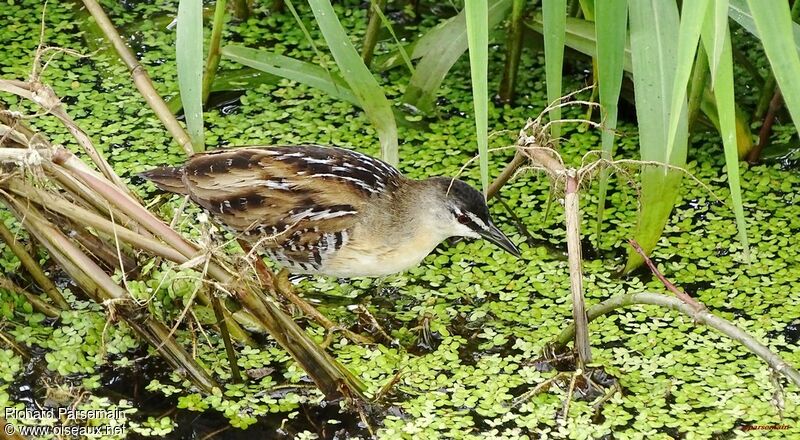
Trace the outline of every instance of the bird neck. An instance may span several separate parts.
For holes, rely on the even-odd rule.
[[[443,240],[451,235],[448,229],[444,228],[450,221],[452,216],[446,204],[445,193],[442,188],[441,178],[431,178],[423,180],[407,180],[387,199],[386,211],[392,218],[392,224],[397,228],[405,229],[416,232],[423,230],[433,235],[435,239]]]

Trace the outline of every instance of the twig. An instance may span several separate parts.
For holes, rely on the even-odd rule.
[[[233,347],[224,313],[219,299],[215,293],[211,291],[210,296],[211,304],[216,317],[218,326],[222,337],[231,369],[231,375],[233,383],[242,383],[242,378],[239,370],[236,353]]]
[[[120,57],[129,69],[135,85],[145,100],[179,145],[183,148],[187,155],[191,156],[194,152],[189,135],[180,124],[161,97],[155,89],[149,76],[127,44],[121,37],[99,3],[95,0],[83,0],[84,4],[115,49]]]
[[[571,373],[571,378],[569,386],[567,391],[566,400],[563,407],[562,412],[562,420],[566,421],[568,416],[568,412],[570,407],[577,379],[582,373],[583,369],[579,369]]]
[[[301,310],[305,314],[321,325],[327,331],[333,331],[338,330],[349,339],[356,343],[365,344],[374,344],[374,340],[353,332],[335,323],[322,314],[318,310],[294,293],[293,289],[288,280],[288,272],[284,269],[274,279],[274,287],[278,292]]]
[[[32,277],[36,283],[47,295],[59,309],[65,310],[69,310],[70,306],[55,285],[45,273],[36,261],[15,238],[11,231],[7,229],[3,222],[0,220],[0,237],[17,257],[24,268]]]
[[[679,289],[663,275],[644,251],[635,239],[629,239],[628,242],[635,251],[643,258],[645,263],[654,275],[664,284],[667,289],[675,294],[679,298],[686,303],[691,305],[698,311],[706,309],[704,305],[693,298],[689,295]]]
[[[99,153],[86,133],[81,129],[77,125],[65,111],[61,102],[51,88],[39,82],[26,82],[0,79],[0,89],[27,99],[42,107],[46,112],[55,116],[64,125],[106,178],[124,191],[128,191],[126,186],[116,174],[103,156]]]
[[[708,326],[741,343],[750,351],[763,360],[773,369],[788,378],[800,388],[800,374],[797,370],[750,335],[730,322],[713,314],[706,309],[699,310],[677,298],[657,293],[644,292],[614,296],[588,309],[587,316],[590,322],[619,308],[637,304],[655,305],[677,311],[691,318],[694,322]],[[574,324],[570,324],[554,339],[554,346],[563,347],[574,338],[575,330]]]
[[[492,182],[487,191],[487,200],[493,198],[499,191],[511,178],[516,172],[518,168],[526,162],[526,158],[521,154],[517,152],[511,162],[509,162],[498,177]]]
[[[153,346],[158,348],[159,354],[176,368],[183,369],[195,385],[208,392],[217,385],[204,369],[173,339],[168,336],[168,331],[162,323],[151,319],[143,319],[125,307],[125,303],[131,300],[130,295],[116,283],[93,261],[88,257],[59,230],[51,223],[31,204],[24,204],[5,192],[3,199],[15,215],[35,238],[46,247],[49,253],[93,300],[106,306],[113,312],[111,304],[122,303],[122,316],[133,329]],[[110,183],[105,183],[111,187]]]
[[[550,378],[538,384],[532,389],[517,397],[513,399],[511,406],[515,408],[532,397],[542,392],[547,390],[554,382],[563,378],[570,373],[567,372],[559,372],[551,378]]]
[[[43,300],[38,296],[18,286],[9,279],[3,276],[0,276],[0,288],[16,293],[16,294],[24,296],[28,302],[32,305],[33,309],[42,313],[49,317],[54,318],[58,317],[60,314],[60,310]]]

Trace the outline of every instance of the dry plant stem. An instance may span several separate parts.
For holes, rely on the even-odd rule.
[[[643,257],[645,263],[651,271],[665,286],[668,290],[672,292],[680,299],[684,302],[694,307],[698,310],[701,310],[706,308],[703,304],[696,300],[686,293],[679,289],[662,274],[635,239],[629,239],[628,241],[634,250]]]
[[[532,389],[517,397],[513,399],[512,403],[512,407],[516,407],[526,401],[542,392],[547,391],[551,385],[557,381],[562,379],[566,377],[570,373],[564,372],[559,372],[551,378],[550,378],[538,384]]]
[[[115,236],[126,243],[179,264],[186,262],[190,259],[173,248],[155,240],[148,232],[148,236],[141,235],[79,206],[74,205],[63,199],[47,192],[33,187],[21,181],[9,181],[4,184],[11,192],[63,216],[78,224],[93,228],[110,236]],[[235,323],[231,322],[229,326],[230,333],[239,341],[252,346],[253,341],[243,329]],[[231,315],[243,319],[248,323],[252,323],[253,319],[249,316],[243,316],[243,312]],[[200,297],[205,305],[211,305],[209,297]],[[226,317],[232,314],[225,308],[224,313]],[[116,252],[113,257],[117,261]]]
[[[54,318],[58,317],[60,314],[60,310],[46,302],[36,295],[18,286],[9,279],[2,276],[0,276],[0,288],[14,292],[25,297],[28,302],[32,305],[33,309],[42,313],[49,317]]]
[[[153,238],[152,234],[142,228],[117,209],[113,204],[105,203],[101,197],[62,168],[55,166],[48,162],[44,162],[43,167],[50,175],[54,177],[63,188],[77,198],[98,211],[106,215],[112,215],[116,222],[140,234],[149,238]]]
[[[250,8],[248,4],[248,0],[233,0],[233,11],[234,15],[237,19],[241,21],[246,20],[249,16],[250,12]],[[275,10],[274,6],[272,9]]]
[[[120,57],[129,69],[135,85],[151,108],[173,137],[190,157],[194,152],[189,135],[174,116],[154,87],[149,76],[144,68],[122,38],[100,5],[96,0],[83,0],[84,5],[94,18],[106,37],[110,41]]]
[[[14,351],[26,361],[30,360],[31,354],[28,349],[16,343],[15,338],[2,331],[2,327],[0,327],[0,344],[4,344],[3,343]]]
[[[126,187],[110,166],[96,149],[86,133],[78,127],[64,109],[62,104],[52,89],[38,82],[23,82],[0,79],[0,89],[12,93],[36,103],[49,113],[57,117],[68,130],[106,178],[119,187],[127,191]]]
[[[224,304],[220,303],[224,320],[227,326],[227,330],[233,339],[242,344],[253,347],[257,345],[251,337],[239,324],[246,324],[257,329],[262,332],[267,332],[260,323],[256,322],[253,316],[245,310],[240,310],[233,314]],[[198,298],[203,305],[213,307],[212,301],[209,295],[201,289],[197,295]]]
[[[78,226],[62,217],[58,217],[58,219],[50,220],[60,224],[57,220],[69,223],[70,228],[74,230],[73,238],[77,241],[91,254],[111,268],[118,269],[128,277],[136,277],[140,269],[135,259],[128,255],[120,249],[99,237],[90,233],[84,228]]]
[[[587,314],[589,322],[620,308],[636,304],[642,304],[655,305],[677,311],[691,318],[693,322],[706,325],[741,343],[750,351],[764,361],[777,372],[783,375],[800,387],[800,373],[794,368],[767,347],[759,342],[755,338],[725,319],[716,316],[706,309],[698,310],[677,298],[657,293],[644,292],[622,295],[617,295],[588,309]],[[563,347],[574,337],[575,329],[574,325],[570,323],[557,337],[554,341],[554,346]]]
[[[36,283],[47,295],[60,310],[70,310],[70,306],[54,284],[35,260],[15,238],[2,222],[0,222],[0,237],[17,257],[25,269],[31,276]]]
[[[524,19],[524,12],[526,0],[513,0],[512,7],[511,17],[509,21],[509,33],[506,42],[506,56],[505,65],[499,91],[499,97],[502,102],[508,103],[512,101],[516,84],[523,43]]]
[[[135,331],[157,349],[160,355],[175,367],[183,369],[195,385],[208,392],[217,385],[204,369],[199,366],[169,334],[169,330],[161,323],[146,316],[142,318],[127,307],[131,299],[127,292],[112,280],[105,272],[83,253],[59,230],[44,218],[39,211],[32,206],[24,204],[12,198],[5,199],[17,217],[31,234],[46,247],[51,255],[92,299],[109,307],[111,311],[122,311],[121,315]]]
[[[255,255],[254,262],[256,273],[260,283],[261,287],[268,290],[274,287],[274,276],[270,269],[265,264],[258,255]],[[240,238],[236,240],[246,255],[249,255],[252,251],[252,246],[247,242]]]
[[[236,353],[233,347],[228,329],[227,319],[226,318],[219,299],[213,291],[210,295],[211,303],[224,344],[231,369],[231,375],[233,383],[242,383],[242,379],[240,373]]]
[[[53,224],[46,220],[39,210],[30,204],[25,204],[11,197],[9,201],[28,231],[32,232],[41,243],[51,252],[55,251],[67,257],[74,265],[78,267],[92,279],[95,288],[88,292],[92,297],[100,302],[107,300],[123,301],[128,299],[128,293],[118,285],[93,261],[89,258],[60,231]]]
[[[182,254],[174,249],[156,240],[145,237],[120,225],[116,225],[105,218],[81,207],[72,204],[62,198],[57,197],[47,192],[33,187],[21,181],[15,180],[8,180],[3,186],[13,193],[66,217],[79,224],[91,227],[110,235],[116,235],[123,241],[167,259],[181,263],[188,259]]]
[[[575,338],[575,347],[578,357],[578,369],[585,370],[585,365],[592,362],[591,349],[589,344],[588,321],[586,316],[582,280],[582,271],[580,234],[579,187],[577,173],[573,171],[567,174],[565,201],[565,219],[571,291],[573,306],[573,319],[576,327]]]
[[[296,360],[328,398],[335,399],[343,396],[342,387],[360,397],[363,386],[357,378],[316,344],[305,331],[280,310],[279,306],[263,295],[259,295],[239,280],[238,276],[214,260],[208,264],[208,274],[223,286],[230,286],[231,290],[242,303],[292,357]],[[198,248],[184,239],[176,232],[140,205],[125,197],[120,197],[121,193],[102,179],[79,169],[68,161],[68,156],[63,154],[54,156],[54,161],[70,169],[77,177],[108,201],[114,201],[121,211],[189,259],[195,258],[198,253]]]
[[[526,162],[526,158],[518,152],[514,157],[511,162],[509,162],[498,177],[492,182],[487,191],[487,200],[493,198],[499,191],[511,178],[522,165]]]
[[[566,398],[564,405],[562,409],[562,421],[566,422],[568,418],[568,414],[572,399],[576,383],[578,377],[581,373],[579,369],[574,372],[572,372],[569,386],[567,391]]]

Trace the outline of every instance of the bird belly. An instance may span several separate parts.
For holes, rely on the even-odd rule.
[[[380,277],[402,272],[419,264],[441,241],[438,237],[422,234],[411,240],[400,243],[394,243],[390,245],[376,244],[367,248],[353,245],[345,246],[338,252],[324,263],[319,273],[327,275],[345,278],[354,277]]]

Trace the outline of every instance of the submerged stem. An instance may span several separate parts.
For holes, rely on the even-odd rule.
[[[617,309],[636,304],[642,304],[655,305],[677,311],[691,318],[693,322],[706,325],[739,342],[754,354],[763,360],[772,368],[779,373],[785,376],[800,388],[800,373],[793,367],[752,336],[725,319],[714,315],[706,309],[699,310],[677,298],[657,293],[644,292],[614,296],[588,309],[587,314],[588,320],[592,321]],[[575,324],[570,324],[555,338],[554,345],[558,347],[564,347],[572,339],[575,333]]]
[[[66,310],[70,309],[69,305],[58,289],[35,260],[15,238],[14,234],[5,226],[3,222],[0,222],[0,237],[17,257],[24,268],[29,273],[36,283],[47,295],[59,309]]]

